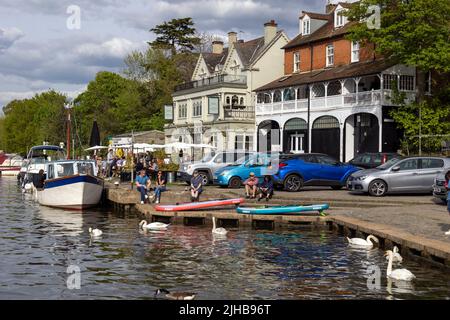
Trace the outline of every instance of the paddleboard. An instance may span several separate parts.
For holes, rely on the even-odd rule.
[[[322,215],[323,211],[329,208],[329,204],[315,204],[313,205],[309,205],[303,206],[299,205],[281,206],[275,206],[253,207],[240,207],[236,208],[237,213],[246,214],[265,215],[294,214],[300,214],[306,212],[317,211]]]
[[[185,203],[174,205],[156,205],[155,208],[156,211],[163,211],[167,212],[180,211],[185,211],[192,210],[201,209],[220,206],[233,205],[238,205],[244,202],[244,198],[238,198],[234,199],[230,199],[214,200],[201,202]]]

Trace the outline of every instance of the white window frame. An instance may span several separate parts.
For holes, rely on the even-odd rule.
[[[414,91],[415,89],[415,77],[410,75],[400,75],[399,78],[398,82],[399,84],[399,90],[402,91]]]
[[[201,100],[193,102],[193,117],[201,117],[202,115],[202,101]]]
[[[340,9],[335,11],[335,28],[341,27],[345,25],[346,21],[346,17],[339,13],[342,13],[346,10],[344,9]]]
[[[294,52],[293,70],[294,74],[295,72],[299,72],[300,70],[300,52],[298,51],[296,52]]]
[[[360,45],[358,41],[352,41],[351,48],[351,62],[359,62],[360,60]]]
[[[334,64],[334,45],[332,44],[330,44],[326,46],[326,67],[333,66]],[[330,48],[332,52],[330,53]]]
[[[306,17],[302,19],[302,35],[309,35],[310,33],[310,21],[309,16],[307,19]]]

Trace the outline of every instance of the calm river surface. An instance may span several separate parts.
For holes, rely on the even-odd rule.
[[[138,230],[139,219],[133,216],[122,217],[109,211],[90,211],[83,214],[41,207],[19,191],[14,178],[2,177],[0,181],[0,299],[152,299],[154,290],[158,288],[196,292],[198,299],[438,299],[450,299],[450,273],[421,265],[406,259],[403,265],[417,275],[417,280],[410,286],[387,282],[385,277],[387,264],[381,250],[375,249],[369,251],[349,248],[344,238],[330,232],[303,228],[280,232],[231,229],[226,240],[214,238],[209,227],[187,227],[173,224],[166,232],[143,232]],[[69,290],[66,284],[69,275],[67,269],[69,265],[79,266],[81,273],[81,289]],[[369,289],[367,285],[367,269],[371,266],[379,266],[382,274],[379,288]],[[87,229],[95,226],[103,230],[103,237],[91,242]]]

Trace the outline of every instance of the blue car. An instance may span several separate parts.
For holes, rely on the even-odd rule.
[[[340,189],[345,186],[348,178],[353,173],[362,169],[352,165],[339,162],[327,155],[323,154],[314,154],[303,154],[289,160],[280,162],[278,173],[274,175],[274,182],[278,185],[282,185],[286,191],[295,192],[299,191],[305,186],[329,186],[336,190]]]
[[[286,158],[276,153],[269,154],[265,153],[258,153],[249,157],[249,159],[238,165],[232,165],[219,169],[215,172],[213,177],[214,183],[222,187],[239,188],[248,177],[252,171],[256,177],[261,178],[265,175],[269,175],[273,176],[278,170],[279,162]]]

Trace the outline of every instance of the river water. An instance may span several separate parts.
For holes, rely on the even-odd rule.
[[[190,227],[172,224],[166,232],[143,232],[138,229],[138,216],[122,216],[106,210],[95,210],[81,213],[41,207],[19,191],[15,179],[4,177],[0,179],[0,299],[152,299],[156,288],[164,288],[174,291],[187,291],[196,292],[199,299],[450,299],[450,272],[421,265],[406,258],[403,265],[418,277],[411,285],[387,282],[386,277],[387,263],[380,249],[365,250],[350,248],[344,238],[325,230],[313,230],[309,227],[301,227],[281,232],[240,229],[230,229],[227,238],[214,238],[209,227]],[[372,269],[381,271],[379,287],[374,280],[368,287],[368,270]],[[104,232],[101,238],[91,241],[87,231],[89,227],[98,227]],[[78,274],[71,273],[79,268],[80,289],[71,288],[76,281]]]

